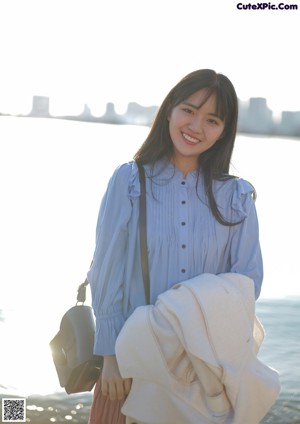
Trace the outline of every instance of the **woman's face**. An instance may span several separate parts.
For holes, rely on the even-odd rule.
[[[201,89],[193,94],[181,103],[173,108],[169,118],[169,130],[173,145],[173,162],[184,172],[188,172],[197,168],[199,155],[206,151],[216,143],[220,138],[224,130],[225,124],[223,120],[216,114],[216,99],[215,94],[211,95],[204,104],[202,104],[207,93],[206,89]]]

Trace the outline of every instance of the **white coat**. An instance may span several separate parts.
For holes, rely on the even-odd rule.
[[[204,274],[179,284],[159,296],[155,305],[142,306],[136,309],[120,332],[116,345],[116,353],[121,375],[125,378],[133,378],[132,388],[122,410],[125,415],[140,423],[155,424],[208,424],[215,423],[238,424],[258,424],[268,411],[278,396],[280,390],[278,373],[261,362],[256,356],[264,336],[264,331],[255,314],[254,282],[248,277],[233,273],[216,275]]]

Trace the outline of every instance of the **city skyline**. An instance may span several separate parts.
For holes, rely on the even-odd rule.
[[[149,106],[144,106],[136,102],[128,102],[125,113],[117,113],[114,102],[107,102],[105,112],[101,115],[93,114],[91,108],[88,103],[82,103],[82,112],[77,114],[55,114],[50,112],[51,97],[46,96],[32,96],[32,110],[27,114],[16,114],[0,112],[0,116],[33,117],[37,117],[83,121],[97,123],[104,123],[120,125],[138,125],[151,126],[156,113],[158,109],[157,105]],[[267,99],[263,97],[250,97],[247,102],[239,100],[239,108],[238,131],[242,133],[281,136],[300,137],[300,111],[289,111],[283,110],[279,116],[275,117],[272,110],[268,107]]]

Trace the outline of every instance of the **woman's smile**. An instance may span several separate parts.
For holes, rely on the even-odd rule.
[[[182,133],[183,138],[189,143],[187,144],[191,143],[192,144],[196,144],[201,142],[202,141],[198,139],[194,137],[193,137],[186,133]]]

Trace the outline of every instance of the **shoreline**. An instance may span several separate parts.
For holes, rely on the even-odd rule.
[[[34,424],[46,424],[53,423],[62,424],[66,423],[83,424],[88,424],[89,415],[92,399],[92,392],[88,392],[69,395],[63,392],[44,395],[32,394],[26,397],[26,422]],[[286,395],[282,394],[278,399],[260,424],[300,424],[300,405],[296,398],[292,399]],[[6,398],[15,399],[22,398],[22,396],[15,395],[1,394],[1,398]]]

